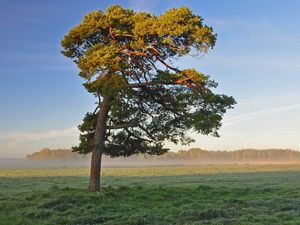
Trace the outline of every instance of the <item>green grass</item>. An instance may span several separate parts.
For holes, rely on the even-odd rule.
[[[56,224],[60,225],[73,224],[90,225],[94,224],[129,225],[156,224],[160,225],[173,224],[221,224],[232,225],[239,224],[252,225],[256,224],[267,225],[300,224],[300,166],[280,166],[229,165],[225,166],[169,167],[121,168],[104,168],[103,189],[98,193],[87,192],[86,188],[88,184],[88,169],[46,169],[24,170],[0,170],[0,224],[6,225],[23,224],[21,225]]]

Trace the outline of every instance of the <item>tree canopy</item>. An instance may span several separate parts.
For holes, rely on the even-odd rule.
[[[94,139],[99,115],[105,104],[106,108],[105,127],[105,142],[103,153],[113,157],[122,156],[129,156],[136,153],[161,154],[169,150],[163,147],[166,140],[174,143],[188,144],[194,141],[187,134],[188,129],[202,134],[219,136],[218,131],[220,127],[223,114],[236,103],[233,97],[221,94],[216,94],[211,90],[218,85],[210,77],[192,68],[176,68],[176,59],[189,55],[204,54],[215,45],[216,37],[212,28],[204,24],[202,17],[193,14],[189,8],[185,7],[171,9],[159,16],[144,12],[136,12],[116,5],[108,8],[106,12],[98,11],[87,14],[81,23],[70,30],[61,43],[64,49],[62,54],[72,59],[78,66],[80,70],[80,76],[85,80],[84,85],[86,89],[97,97],[98,101],[97,107],[94,112],[87,113],[80,127],[80,144],[72,149],[80,153],[87,153],[92,151],[95,144]]]

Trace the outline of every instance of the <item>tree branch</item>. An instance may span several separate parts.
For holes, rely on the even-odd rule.
[[[154,136],[146,129],[142,126],[140,125],[137,126],[142,130],[153,140],[155,140]]]
[[[147,55],[143,52],[133,51],[124,51],[126,52],[121,52],[128,55],[141,55],[145,56]]]
[[[119,129],[131,127],[137,127],[138,125],[138,123],[126,123],[122,124],[116,124],[111,126],[107,126],[108,129]]]
[[[147,50],[161,63],[168,68],[178,73],[180,73],[182,72],[178,69],[169,65],[161,59],[160,58],[158,55],[156,48],[155,50],[152,48],[148,47]]]
[[[126,132],[130,135],[138,139],[149,142],[153,142],[151,140],[147,139],[137,136],[132,132],[128,129],[126,128],[125,127]]]
[[[109,33],[112,39],[112,42],[115,43],[116,42],[115,38],[113,34],[112,28],[110,25],[109,29]]]
[[[150,81],[150,82],[134,83],[130,83],[129,82],[128,87],[135,88],[139,88],[147,86],[158,85],[182,85],[182,83],[178,83],[171,81],[158,82]]]

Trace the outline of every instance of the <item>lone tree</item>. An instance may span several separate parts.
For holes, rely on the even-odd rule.
[[[201,134],[219,136],[217,131],[221,126],[222,115],[236,103],[233,97],[213,93],[211,89],[218,85],[207,76],[191,68],[179,69],[171,62],[190,53],[194,55],[206,53],[208,49],[214,46],[216,38],[212,28],[203,24],[203,20],[200,16],[194,15],[190,9],[186,7],[171,9],[159,16],[144,12],[135,12],[116,5],[108,8],[106,13],[99,11],[91,12],[84,17],[82,23],[72,28],[64,38],[61,43],[64,49],[62,53],[73,60],[80,69],[80,76],[85,79],[84,87],[98,99],[97,107],[94,112],[86,114],[81,125],[79,125],[80,135],[80,142],[77,147],[73,147],[73,151],[85,154],[92,151],[89,188],[92,191],[98,191],[100,187],[100,174],[102,153],[112,157],[127,156],[138,153],[157,154],[163,154],[169,150],[163,146],[166,140],[175,143],[188,144],[195,140],[187,136],[187,130],[193,130]]]

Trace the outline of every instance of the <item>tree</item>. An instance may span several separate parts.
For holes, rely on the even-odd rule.
[[[201,17],[193,14],[189,8],[183,7],[169,10],[159,16],[144,12],[135,12],[116,5],[108,8],[106,12],[98,11],[87,14],[81,23],[70,30],[61,43],[64,49],[62,53],[73,60],[80,69],[80,76],[85,79],[84,87],[98,99],[97,107],[94,112],[86,114],[80,127],[80,144],[76,147],[72,147],[74,151],[85,154],[92,151],[89,190],[98,192],[100,185],[101,155],[106,154],[112,157],[127,156],[138,153],[157,154],[163,154],[169,150],[163,147],[166,140],[175,143],[190,144],[193,140],[186,134],[189,129],[207,135],[219,136],[217,131],[221,126],[221,120],[224,113],[236,103],[233,97],[213,93],[211,89],[217,86],[216,82],[210,80],[208,76],[191,68],[179,69],[171,61],[189,54],[202,54],[215,45],[216,37],[212,28],[204,25]]]

